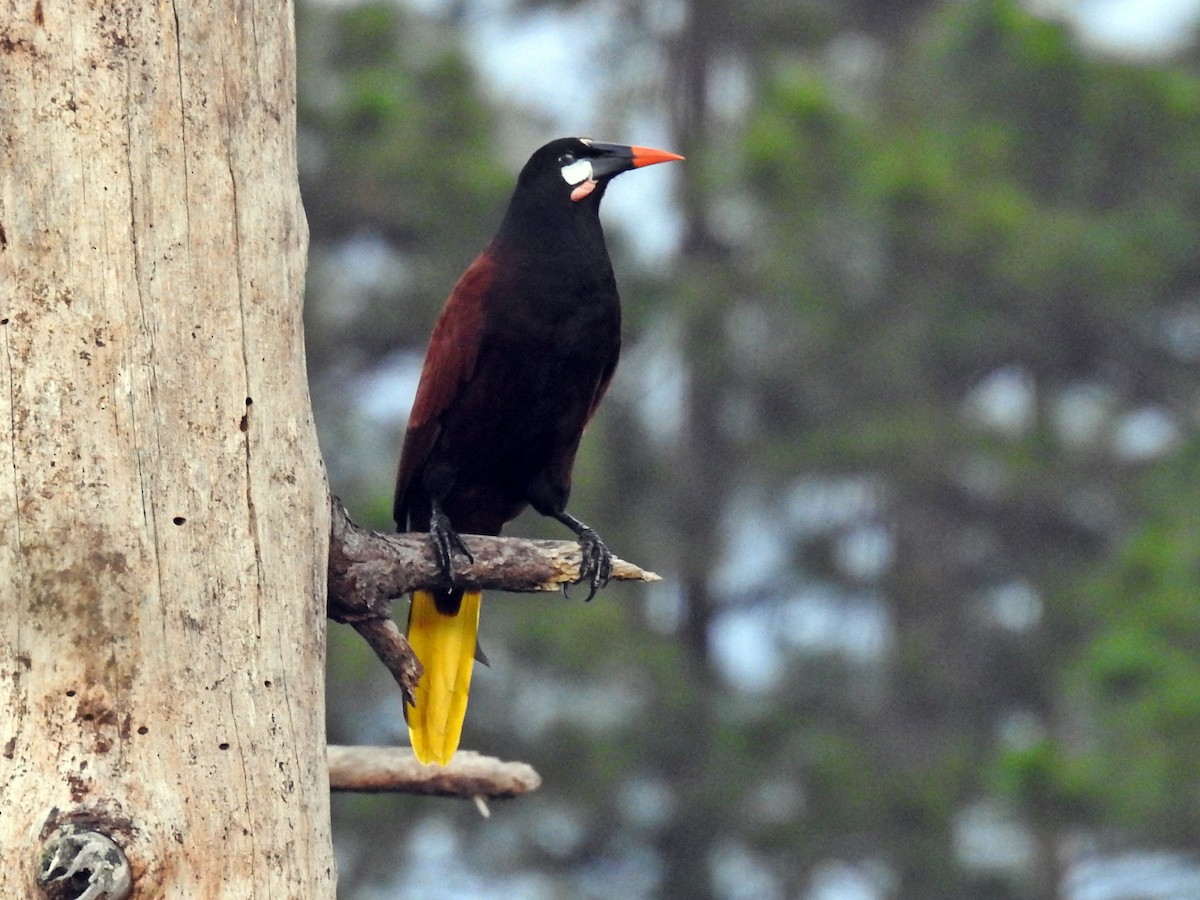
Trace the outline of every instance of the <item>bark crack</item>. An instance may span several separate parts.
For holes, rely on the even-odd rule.
[[[10,735],[0,746],[0,757],[12,760],[24,727],[27,710],[27,681],[22,676],[31,663],[30,658],[23,649],[27,644],[22,633],[24,622],[21,604],[15,604],[12,610],[13,634],[14,643],[10,645],[18,650],[10,661],[12,668],[3,672],[11,686],[11,704],[8,708],[13,712]],[[21,496],[17,461],[18,445],[16,414],[17,410],[16,390],[8,325],[6,318],[0,326],[0,339],[4,356],[9,406],[9,449],[13,490],[13,507],[12,526],[15,538],[15,558],[19,570],[24,552],[21,522]],[[8,575],[16,585],[17,572]]]
[[[187,116],[185,100],[183,61],[183,46],[178,8],[177,3],[173,0],[171,6],[174,25],[177,82],[180,118],[180,141],[184,190],[184,200],[182,207],[184,217],[189,267],[192,263],[191,254],[192,248],[190,214],[190,190],[188,161]]]
[[[237,287],[240,330],[240,342],[247,401],[244,413],[247,426],[243,431],[243,441],[245,460],[246,495],[245,500],[248,512],[250,533],[256,562],[256,579],[260,594],[266,580],[263,568],[258,518],[254,497],[252,474],[253,468],[251,431],[249,421],[252,393],[249,378],[253,369],[247,325],[248,317],[245,274],[245,268],[242,256],[241,210],[234,154],[234,149],[238,144],[234,133],[232,105],[237,100],[229,94],[230,74],[226,64],[226,56],[222,51],[221,62],[224,102],[222,119],[226,128],[227,138],[224,143],[226,151],[226,170],[228,174],[233,211],[232,215],[234,264]],[[261,630],[261,604],[258,608],[258,626]]]
[[[18,450],[16,413],[17,405],[15,382],[13,374],[11,350],[7,326],[0,326],[0,332],[3,336],[3,348],[5,356],[9,402],[9,446],[9,451],[12,473],[14,503],[13,518],[18,556],[22,552],[21,519],[20,513],[21,503],[18,478],[17,455]]]
[[[151,300],[148,295],[147,276],[142,260],[142,249],[137,236],[142,233],[138,215],[138,182],[134,159],[137,138],[132,111],[136,107],[134,66],[126,55],[124,61],[126,92],[126,108],[124,117],[126,129],[125,160],[129,194],[130,253],[138,305],[137,316],[147,345],[146,386],[152,408],[157,408],[156,354],[156,335],[150,310]],[[159,552],[159,535],[153,499],[152,473],[146,467],[142,452],[135,456],[141,497],[142,513],[149,537],[148,545],[156,580],[157,593],[160,598],[167,595]],[[128,355],[125,360],[128,372],[127,399],[134,446],[140,448],[144,445],[140,423],[144,420],[138,414],[138,391],[137,376],[139,360]],[[158,431],[156,417],[147,418],[151,425],[154,449],[159,458],[162,454],[161,437]],[[114,410],[120,393],[119,385],[114,383]],[[160,618],[165,639],[167,624]],[[128,31],[131,27],[127,17],[125,25]]]
[[[251,798],[255,796],[246,763],[246,754],[255,752],[254,748],[244,746],[239,733],[238,724],[239,717],[236,705],[236,692],[229,692],[229,711],[233,742],[232,746],[237,751],[243,788],[242,795],[245,799],[245,804],[242,809],[248,821],[253,821],[254,817],[253,811],[250,807]],[[252,828],[248,836],[251,846],[252,858],[258,858],[257,843],[257,838]],[[219,752],[230,752],[230,745],[222,743],[219,748]]]

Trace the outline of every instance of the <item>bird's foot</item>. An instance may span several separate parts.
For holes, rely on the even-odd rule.
[[[435,508],[431,514],[429,534],[439,568],[448,583],[454,584],[452,558],[455,550],[465,556],[469,563],[474,563],[474,558],[462,538],[452,526],[448,518],[440,508]]]
[[[590,601],[600,589],[606,586],[611,577],[613,568],[612,555],[595,530],[563,511],[553,516],[573,531],[578,536],[581,552],[580,574],[576,584],[585,583],[589,584],[589,593],[584,602]],[[564,596],[568,595],[566,583],[563,587]]]
[[[596,532],[591,528],[586,526],[578,533],[581,552],[580,577],[578,583],[588,582],[590,591],[584,602],[590,601],[600,589],[606,586],[611,577],[613,568],[612,554]]]

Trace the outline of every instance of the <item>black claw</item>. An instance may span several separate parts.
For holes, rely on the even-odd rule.
[[[579,534],[581,553],[580,578],[578,583],[588,582],[590,589],[585,601],[590,601],[598,591],[607,585],[612,573],[612,555],[597,533],[589,527],[584,527]]]
[[[474,562],[473,556],[458,533],[454,529],[443,511],[436,506],[431,513],[430,536],[437,562],[443,576],[449,584],[454,584],[452,558],[455,550],[465,556],[469,564]]]
[[[561,522],[578,535],[581,552],[580,575],[575,584],[585,583],[589,584],[589,593],[584,602],[590,601],[600,589],[606,586],[612,575],[612,555],[595,530],[587,526],[564,511],[553,515]],[[562,585],[564,596],[568,596],[567,585]]]

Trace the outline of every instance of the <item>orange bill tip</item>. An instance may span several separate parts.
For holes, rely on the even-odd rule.
[[[667,151],[644,147],[634,146],[630,148],[633,155],[633,167],[637,168],[660,163],[674,161],[681,161],[686,158],[681,155]]]

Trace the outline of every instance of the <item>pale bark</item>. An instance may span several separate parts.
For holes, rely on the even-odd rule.
[[[409,747],[348,746],[330,745],[328,751],[331,790],[372,793],[395,792],[456,797],[468,799],[507,799],[535,790],[541,785],[541,778],[531,766],[525,763],[504,761],[467,750],[459,750],[446,766],[420,764]]]
[[[298,196],[295,162],[294,38],[291,4],[76,2],[69,0],[6,0],[0,13],[0,852],[0,897],[33,897],[42,841],[59,823],[84,821],[125,850],[137,898],[333,897],[323,705],[325,582],[330,509],[306,389],[300,311],[307,232]]]

